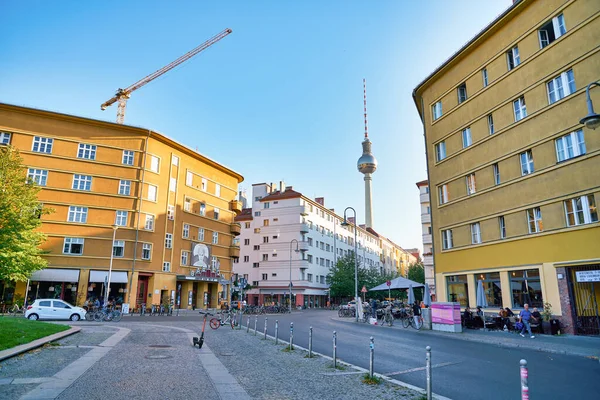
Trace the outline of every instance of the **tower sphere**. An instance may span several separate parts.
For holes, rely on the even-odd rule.
[[[365,174],[370,174],[375,172],[377,168],[377,162],[376,158],[372,155],[371,150],[371,143],[367,137],[362,143],[363,148],[363,152],[362,156],[358,159],[357,163],[357,167],[359,172]]]

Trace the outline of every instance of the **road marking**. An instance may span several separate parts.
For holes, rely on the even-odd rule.
[[[409,373],[414,372],[421,371],[426,369],[426,367],[416,367],[418,368],[413,368],[401,371],[395,372],[387,373],[383,374],[388,376]],[[433,365],[432,364],[432,368],[437,368],[446,366],[459,364],[459,362],[444,362],[446,363],[441,363]]]
[[[350,375],[363,374],[363,372],[358,371],[356,372],[338,372],[328,373],[324,373],[321,375],[330,376],[335,376]]]

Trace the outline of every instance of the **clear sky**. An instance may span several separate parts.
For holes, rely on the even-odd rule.
[[[422,129],[412,98],[412,90],[425,77],[511,4],[513,0],[264,1],[52,1],[3,0],[0,5],[0,101],[111,121],[116,119],[116,105],[102,112],[99,105],[112,96],[117,88],[124,88],[165,65],[227,27],[234,32],[189,61],[132,94],[124,122],[159,131],[240,172],[246,179],[239,187],[250,192],[252,183],[284,181],[310,198],[325,196],[325,205],[341,213],[347,205],[356,208],[359,223],[364,223],[364,182],[355,165],[362,152],[363,124],[363,78],[367,78],[369,130],[379,168],[373,176],[374,229],[406,248],[422,248],[419,197],[415,183],[426,178],[425,154]]]

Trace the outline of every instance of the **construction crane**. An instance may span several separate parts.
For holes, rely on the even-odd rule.
[[[172,69],[186,61],[225,37],[231,33],[232,29],[226,29],[213,37],[169,64],[133,84],[125,89],[119,88],[113,97],[101,105],[101,110],[104,110],[116,102],[118,102],[117,117],[116,123],[123,124],[125,115],[127,101],[130,97],[132,92],[138,89]]]

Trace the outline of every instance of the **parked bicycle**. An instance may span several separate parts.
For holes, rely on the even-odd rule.
[[[391,307],[392,306],[386,306],[382,311],[382,316],[380,322],[380,323],[382,327],[385,323],[386,324],[391,327],[393,324],[394,318],[392,314]]]
[[[217,313],[217,317],[210,319],[210,320],[209,324],[211,328],[216,330],[217,329],[221,326],[223,326],[227,324],[230,324],[232,329],[234,329],[235,323],[235,313],[225,311],[218,314]]]
[[[25,306],[21,307],[17,304],[13,304],[15,305],[9,309],[9,314],[13,316],[14,317],[20,316],[24,316],[25,310]]]
[[[402,323],[404,328],[408,328],[410,326],[416,330],[420,330],[423,324],[423,320],[422,316],[416,316],[416,319],[412,310],[413,309],[407,309],[406,313],[406,317],[402,318]]]
[[[122,317],[122,313],[118,310],[105,307],[95,312],[94,317],[94,321],[98,322],[105,321],[109,321],[118,322],[120,321]]]

